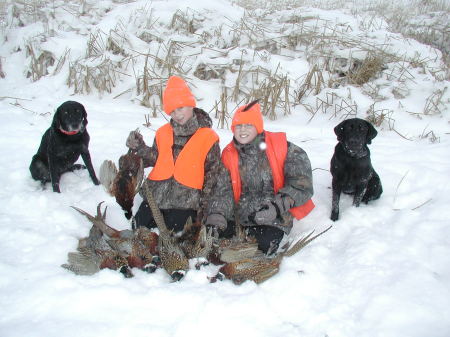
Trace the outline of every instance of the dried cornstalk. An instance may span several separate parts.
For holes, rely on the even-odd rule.
[[[51,52],[43,50],[39,52],[39,56],[36,56],[32,41],[26,45],[27,56],[30,56],[31,60],[30,59],[29,69],[27,73],[27,78],[30,78],[34,82],[40,79],[40,78],[49,74],[48,68],[54,65],[55,61],[55,57]]]
[[[178,31],[183,31],[190,34],[192,34],[196,31],[194,24],[194,18],[187,13],[188,12],[184,13],[180,10],[177,10],[172,17],[172,22],[171,20],[170,28],[175,30]]]
[[[3,72],[2,65],[2,61],[0,57],[0,78],[5,78],[5,73]]]
[[[442,90],[438,90],[432,93],[427,99],[425,104],[424,113],[426,115],[438,114],[442,114],[443,110],[445,109],[445,105],[442,99],[447,89],[447,87],[446,87]]]
[[[376,74],[380,73],[384,66],[382,57],[377,56],[373,55],[369,55],[362,63],[362,64],[348,74],[348,78],[350,82],[354,84],[361,85],[368,82],[368,81],[376,76]]]
[[[239,67],[238,74],[236,78],[235,85],[233,89],[233,91],[231,95],[233,101],[238,101],[240,92],[240,84],[244,75],[243,67],[244,65],[243,58],[243,54],[244,52],[241,53],[241,58],[239,63]]]
[[[58,74],[60,70],[61,70],[64,65],[70,54],[70,49],[68,48],[66,48],[63,54],[58,60],[55,68],[53,72],[53,76],[54,75]]]
[[[94,87],[100,93],[106,92],[111,93],[113,88],[114,87],[119,76],[118,65],[113,63],[111,60],[106,58],[97,65],[91,66],[82,63],[78,61],[69,65],[69,76],[67,80],[67,85],[70,87],[74,87],[74,93],[90,93]]]
[[[106,45],[103,38],[104,33],[100,31],[96,31],[95,33],[91,33],[87,44],[86,54],[86,58],[95,57],[102,57],[106,49]]]
[[[393,112],[394,114],[393,110],[385,109],[383,109],[375,110],[375,103],[373,103],[367,112],[367,121],[368,121],[378,127],[380,127],[383,123],[387,122],[390,131],[394,129],[395,120],[392,118]]]
[[[321,71],[318,67],[316,63],[311,70],[307,74],[296,95],[296,102],[300,103],[305,94],[308,95],[312,92],[314,96],[318,95],[324,86],[324,79]]]
[[[125,44],[128,42],[125,36],[120,35],[117,28],[115,29],[117,30],[111,30],[106,43],[106,50],[110,51],[115,55],[121,55],[125,57],[129,55],[128,54],[125,50]]]
[[[228,129],[228,109],[227,104],[228,98],[227,93],[227,89],[225,86],[221,88],[223,89],[222,90],[220,102],[221,107],[218,110],[218,102],[216,102],[216,118],[218,118],[219,119],[218,124],[218,128],[224,129],[226,124]]]
[[[343,98],[341,98],[341,100],[339,104],[335,104],[334,108],[334,115],[329,118],[336,117],[341,113],[343,114],[342,119],[346,119],[350,117],[356,117],[357,113],[357,109],[358,107],[355,101],[353,104],[352,104],[348,102]]]

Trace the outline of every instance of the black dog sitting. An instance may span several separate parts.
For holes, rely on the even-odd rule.
[[[380,179],[371,164],[370,153],[367,144],[371,144],[371,140],[376,137],[377,132],[373,126],[367,121],[357,118],[352,118],[342,122],[333,129],[339,142],[336,146],[331,162],[330,169],[332,176],[332,205],[331,220],[336,221],[339,216],[339,202],[341,192],[354,195],[353,205],[357,207],[360,205],[361,201],[367,204],[370,200],[374,200],[379,198],[382,192],[382,187]]]
[[[63,173],[79,169],[83,169],[87,168],[91,178],[95,185],[100,184],[95,174],[88,148],[90,138],[86,128],[87,122],[87,114],[83,105],[74,101],[67,101],[57,108],[51,126],[47,129],[42,138],[38,151],[33,157],[30,166],[30,171],[32,176],[35,180],[39,180],[44,184],[51,181],[54,192],[60,192],[59,184],[60,178]],[[79,164],[75,164],[80,154],[86,166]]]

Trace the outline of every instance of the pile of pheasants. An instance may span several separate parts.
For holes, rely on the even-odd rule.
[[[91,275],[105,268],[119,271],[127,277],[133,277],[132,269],[136,268],[153,273],[161,265],[167,272],[174,282],[183,278],[189,268],[189,259],[197,259],[197,268],[206,263],[223,264],[216,275],[209,278],[211,282],[225,278],[232,280],[236,285],[251,279],[257,283],[263,282],[278,272],[280,264],[284,256],[290,256],[294,254],[331,227],[314,236],[312,232],[288,249],[287,247],[280,252],[269,257],[258,250],[257,243],[250,241],[242,234],[231,240],[219,240],[212,230],[207,230],[206,227],[188,220],[182,233],[175,235],[167,229],[162,215],[146,182],[142,184],[143,172],[142,160],[136,155],[130,152],[120,158],[118,171],[112,161],[105,161],[100,170],[100,179],[109,193],[115,197],[117,202],[123,209],[128,220],[132,215],[131,211],[135,194],[142,188],[158,228],[158,233],[144,227],[131,230],[117,230],[106,224],[106,209],[102,212],[100,203],[97,207],[97,215],[93,216],[78,208],[72,207],[85,216],[93,224],[88,237],[80,239],[76,252],[68,252],[68,263],[61,266],[79,275]]]

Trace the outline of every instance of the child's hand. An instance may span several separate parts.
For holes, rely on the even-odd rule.
[[[280,213],[280,215],[282,215],[289,211],[289,209],[293,207],[294,203],[294,200],[290,197],[286,195],[277,194],[275,197],[274,201],[273,201]]]
[[[221,230],[225,230],[227,226],[227,222],[225,218],[225,217],[220,214],[211,214],[207,216],[205,223],[206,226],[212,226],[216,228]]]
[[[254,216],[254,220],[256,224],[263,225],[273,225],[277,217],[277,210],[275,206],[272,202],[267,202],[262,206],[260,210],[256,212]]]
[[[138,130],[133,130],[135,131],[131,131],[126,141],[126,146],[131,149],[134,150],[136,150],[145,144],[143,137],[139,132]]]

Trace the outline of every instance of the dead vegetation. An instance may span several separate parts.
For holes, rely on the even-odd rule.
[[[55,56],[51,52],[34,47],[33,42],[29,41],[26,46],[26,54],[30,61],[27,73],[26,72],[26,77],[31,79],[34,82],[40,79],[40,78],[49,74],[49,67],[53,66],[55,62]]]
[[[362,85],[368,82],[372,79],[384,69],[383,58],[378,55],[370,55],[362,61],[360,65],[356,66],[348,75],[348,79],[351,84]]]
[[[375,108],[376,103],[373,103],[367,112],[367,115],[366,120],[370,122],[374,125],[378,127],[380,127],[386,124],[387,124],[389,130],[394,130],[394,127],[395,121],[393,118],[393,110],[385,109],[382,108],[380,109]]]
[[[196,30],[199,25],[191,10],[187,10],[186,12],[182,12],[181,10],[178,10],[173,14],[171,22],[169,27],[174,30],[178,32],[181,32],[187,34],[193,34]]]
[[[303,97],[306,96],[314,95],[314,96],[318,95],[325,86],[322,72],[317,65],[314,65],[305,77],[305,78],[301,83],[299,88],[295,95],[296,98],[296,102],[301,102]]]
[[[0,57],[0,78],[5,78],[5,73],[3,72],[2,65],[2,61]]]
[[[117,81],[120,74],[118,71],[117,66],[112,60],[106,58],[101,60],[100,60],[95,64],[89,63],[85,61],[77,61],[69,65],[69,75],[67,80],[67,84],[69,87],[73,87],[74,93],[81,94],[89,94],[95,89],[100,93],[106,92],[111,93],[116,84]]]
[[[424,113],[426,115],[431,115],[442,114],[443,110],[445,109],[445,105],[443,101],[443,98],[445,93],[447,89],[447,87],[446,87],[442,90],[438,90],[432,93],[427,99],[425,104]]]
[[[448,61],[449,33],[445,15],[429,13],[450,13],[450,5],[437,1],[427,1],[416,7],[412,6],[411,12],[400,11],[401,7],[386,1],[360,3],[355,0],[344,2],[336,0],[311,0],[307,1],[279,0],[269,2],[257,0],[235,0],[236,4],[246,9],[243,16],[212,23],[207,13],[200,13],[191,9],[177,10],[164,21],[159,17],[151,4],[118,21],[114,28],[107,32],[96,29],[86,29],[86,51],[84,57],[76,58],[68,47],[59,56],[40,48],[39,44],[52,36],[52,27],[60,26],[78,32],[83,29],[70,23],[58,21],[57,9],[78,17],[84,23],[100,19],[107,12],[91,3],[67,1],[59,9],[48,1],[20,0],[11,5],[10,26],[25,26],[34,22],[44,22],[45,31],[25,45],[29,60],[28,77],[35,82],[44,76],[56,75],[68,64],[67,84],[76,93],[112,93],[116,85],[126,76],[134,77],[134,83],[113,98],[126,94],[151,110],[149,116],[157,116],[161,111],[161,98],[166,79],[172,75],[214,82],[221,94],[212,108],[221,128],[228,128],[230,116],[236,107],[256,99],[260,100],[264,115],[271,119],[290,114],[293,106],[300,105],[314,117],[319,112],[339,119],[358,115],[358,104],[350,97],[344,97],[338,90],[347,87],[357,87],[374,102],[367,112],[367,118],[377,125],[387,124],[391,128],[393,111],[383,108],[382,102],[392,96],[400,101],[408,96],[418,74],[430,74],[437,82],[450,79],[449,67],[439,63],[440,58]],[[436,58],[417,54],[412,57],[390,49],[394,37],[388,36],[384,42],[372,38],[371,33],[386,29],[401,32],[410,37],[439,49],[443,55],[436,54]],[[327,20],[299,7],[308,5],[326,9],[339,9],[346,5],[358,19],[359,33],[354,33],[354,26],[346,22]],[[447,105],[445,91],[439,89],[425,101],[423,115],[442,114]],[[287,63],[300,58],[306,62],[308,71],[299,78],[293,77]],[[280,57],[285,63],[277,62]]]

